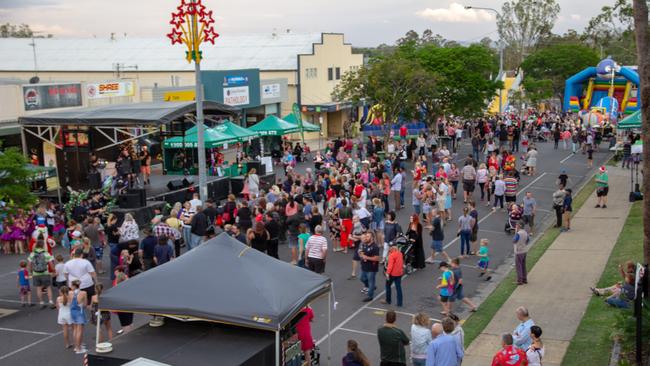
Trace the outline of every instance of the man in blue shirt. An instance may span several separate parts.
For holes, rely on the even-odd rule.
[[[513,334],[513,345],[525,351],[528,349],[532,342],[530,334],[530,328],[535,325],[534,321],[530,317],[527,308],[523,307],[516,308],[516,316],[520,322],[514,330],[512,336]]]
[[[464,356],[463,346],[459,343],[459,338],[451,335],[455,327],[454,321],[447,317],[442,320],[442,325],[439,323],[434,324],[432,328],[432,334],[434,338],[427,348],[426,366],[456,366],[460,365]]]

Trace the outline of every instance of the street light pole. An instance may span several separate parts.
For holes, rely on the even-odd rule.
[[[469,6],[463,6],[467,11],[472,9],[489,11],[495,13],[497,17],[497,19],[501,17],[501,14],[495,8]],[[503,43],[502,39],[499,39],[499,76],[501,76],[503,72]],[[503,110],[502,109],[502,87],[499,90],[499,114],[502,114]]]
[[[197,149],[199,184],[199,191],[200,199],[205,202],[207,199],[207,170],[204,135],[203,96],[203,89],[201,81],[201,73],[200,64],[202,57],[199,45],[203,42],[209,42],[213,44],[218,35],[213,29],[214,20],[212,15],[212,11],[206,11],[204,6],[200,0],[190,0],[189,3],[183,0],[177,8],[178,12],[172,13],[172,19],[169,23],[173,26],[172,31],[166,35],[171,41],[172,45],[177,43],[186,45],[187,49],[186,54],[186,60],[190,62],[194,61],[195,65],[195,90],[196,112],[197,134]]]

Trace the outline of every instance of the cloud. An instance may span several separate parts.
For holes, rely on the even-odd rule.
[[[439,8],[433,9],[429,8],[416,12],[417,16],[433,21],[455,23],[471,23],[493,21],[494,17],[490,12],[483,10],[465,9],[463,5],[458,3],[451,3],[448,8]]]
[[[0,9],[11,9],[26,8],[36,6],[40,6],[55,5],[61,2],[61,0],[2,0],[0,3]]]
[[[579,14],[571,14],[570,16],[571,20],[578,21],[582,19],[581,15]]]

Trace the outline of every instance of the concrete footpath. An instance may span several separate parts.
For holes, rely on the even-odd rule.
[[[560,365],[568,346],[576,331],[592,296],[589,288],[597,283],[628,215],[631,205],[628,200],[629,187],[629,171],[614,167],[608,167],[610,189],[607,209],[595,208],[596,200],[594,192],[573,218],[571,232],[561,233],[540,259],[528,275],[528,284],[517,287],[481,334],[469,345],[462,366],[489,365],[495,352],[501,347],[501,335],[514,329],[518,322],[515,315],[515,309],[520,306],[528,307],[532,319],[543,329],[542,338],[545,348],[544,366]]]

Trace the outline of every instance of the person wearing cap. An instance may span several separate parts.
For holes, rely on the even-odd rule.
[[[595,175],[596,187],[596,193],[598,202],[595,207],[598,208],[607,208],[607,197],[609,189],[608,178],[607,170],[604,165],[599,168],[599,172]]]
[[[443,309],[442,314],[447,315],[450,311],[450,304],[451,298],[455,284],[453,272],[449,268],[449,264],[443,260],[439,265],[439,268],[442,272],[440,279],[440,282],[436,288],[439,290],[439,298],[441,302]]]

